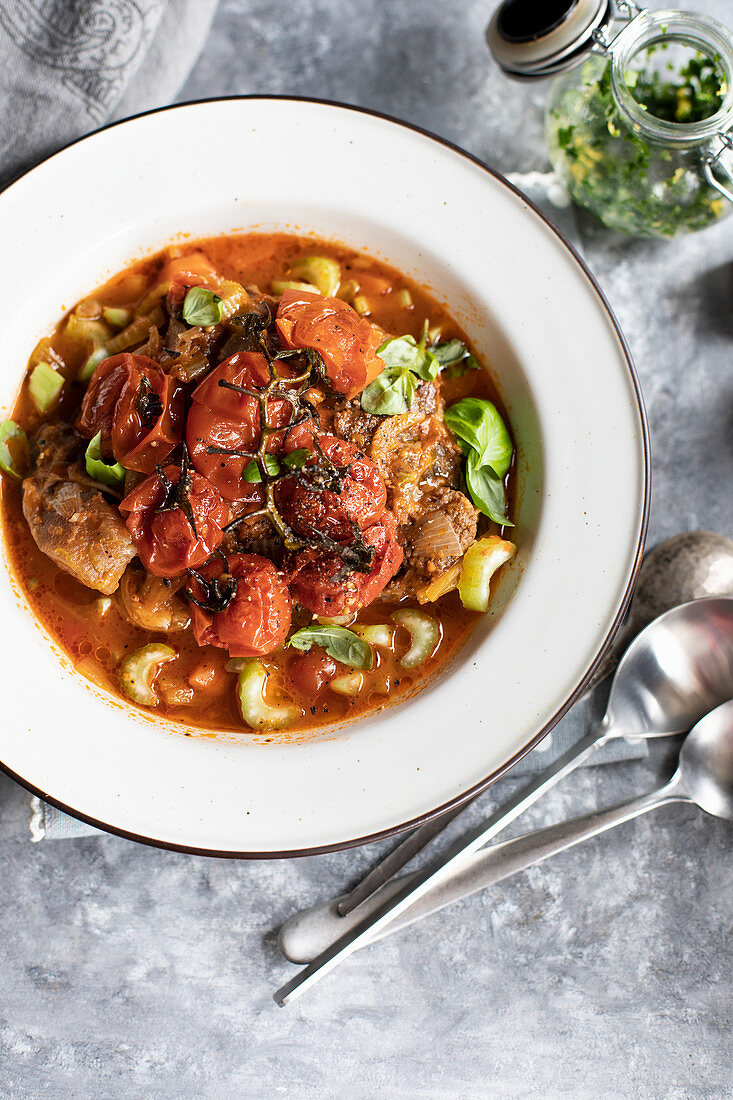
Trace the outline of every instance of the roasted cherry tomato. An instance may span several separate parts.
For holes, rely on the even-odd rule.
[[[267,363],[262,354],[245,352],[230,357],[209,374],[194,392],[186,426],[187,445],[195,468],[210,480],[225,499],[232,501],[253,499],[252,485],[241,476],[260,440],[260,414],[258,398],[232,390],[231,385],[253,390],[264,387],[269,379]],[[287,424],[292,414],[292,404],[285,399],[268,399],[267,418],[269,427],[278,428]],[[284,433],[277,432],[268,440],[267,451],[277,451],[282,445]],[[235,454],[221,453],[227,451],[240,452]]]
[[[335,660],[322,649],[314,646],[308,653],[297,653],[290,660],[288,666],[288,675],[296,690],[307,700],[315,700],[337,674],[338,666]]]
[[[353,613],[372,602],[381,592],[402,564],[403,554],[397,539],[395,523],[390,513],[384,512],[380,521],[363,532],[364,544],[375,547],[375,554],[369,573],[354,571],[340,579],[343,561],[339,554],[308,549],[294,553],[290,565],[290,587],[293,597],[303,606],[318,616],[333,616]]]
[[[288,348],[315,348],[322,357],[330,384],[335,391],[352,396],[358,393],[381,372],[385,365],[375,352],[382,339],[382,334],[366,320],[360,317],[349,304],[337,298],[326,298],[317,293],[287,289],[282,296],[277,312],[276,325],[281,338]]]
[[[287,637],[291,620],[291,599],[283,576],[269,559],[253,554],[234,554],[227,556],[217,555],[190,579],[186,589],[193,600],[193,630],[197,643],[202,646],[208,644],[227,649],[233,657],[250,657],[264,655],[276,649]],[[214,610],[217,604],[225,604],[221,610]]]
[[[98,432],[102,432],[102,447],[111,450],[115,460],[127,469],[150,474],[156,465],[164,461],[182,438],[184,394],[179,383],[164,373],[157,364],[146,356],[123,353],[102,361],[97,367],[88,386],[77,423],[80,433],[92,439]]]
[[[383,513],[387,495],[385,482],[372,462],[352,445],[333,436],[323,435],[316,439],[327,461],[316,450],[313,456],[299,472],[278,481],[275,492],[276,504],[283,518],[297,533],[306,536],[319,532],[339,542],[350,541],[354,535],[354,525],[362,529],[372,526]],[[284,450],[294,450],[293,441],[287,439]]]
[[[150,573],[164,577],[175,577],[185,570],[202,564],[221,543],[229,516],[229,509],[215,488],[200,474],[186,470],[184,487],[180,489],[181,468],[169,465],[162,471],[163,478],[157,473],[147,478],[122,501],[119,507],[143,564]]]

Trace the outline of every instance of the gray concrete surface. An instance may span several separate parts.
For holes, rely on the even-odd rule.
[[[239,864],[159,852],[110,837],[30,845],[24,792],[0,777],[0,1098],[173,1098],[445,1097],[717,1099],[733,1095],[731,926],[733,913],[732,828],[685,807],[670,807],[578,849],[355,956],[308,997],[280,1011],[270,992],[294,971],[278,954],[272,930],[293,910],[341,890],[374,860],[377,847],[301,861]],[[297,0],[286,7],[261,0],[223,0],[214,28],[181,99],[245,92],[295,93],[343,100],[390,112],[447,136],[506,172],[543,167],[540,112],[545,89],[510,86],[488,61],[481,38],[491,2]],[[654,444],[654,497],[650,543],[684,528],[709,527],[733,536],[732,221],[696,236],[667,244],[620,242],[585,224],[585,251],[627,334],[645,390]],[[586,770],[573,776],[522,822],[546,822],[642,791],[669,767],[670,751],[658,746],[649,761]],[[731,22],[730,0],[706,0],[695,5]],[[475,817],[512,789],[508,779],[470,813]]]

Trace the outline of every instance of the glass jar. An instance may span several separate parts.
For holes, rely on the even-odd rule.
[[[667,238],[703,228],[728,215],[733,209],[733,37],[723,25],[708,16],[682,11],[645,11],[629,0],[617,0],[615,9],[608,0],[553,0],[549,7],[524,0],[504,0],[488,31],[489,46],[505,72],[515,79],[534,80],[554,74],[546,116],[546,135],[552,166],[576,204],[591,212],[609,227],[638,236]]]
[[[719,23],[698,15],[676,12],[639,13],[613,38],[598,43],[603,53],[588,57],[578,68],[554,79],[547,110],[546,135],[552,164],[574,201],[614,229],[639,236],[666,237],[704,228],[733,211],[733,197],[718,178],[733,165],[728,132],[733,124],[733,38]],[[653,61],[662,59],[662,73]]]

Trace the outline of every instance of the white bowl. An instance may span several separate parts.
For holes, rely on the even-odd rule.
[[[648,447],[644,414],[634,368],[608,304],[576,253],[519,192],[465,153],[404,124],[349,107],[292,99],[241,98],[188,105],[148,114],[98,132],[50,158],[0,195],[0,299],[4,304],[0,404],[8,415],[30,351],[67,308],[119,268],[185,234],[195,237],[235,231],[280,229],[334,238],[379,257],[433,287],[486,358],[499,386],[517,440],[520,484],[516,559],[506,571],[491,610],[452,665],[422,693],[378,716],[296,744],[266,743],[263,737],[184,738],[173,726],[109,698],[76,674],[33,618],[6,567],[0,570],[2,629],[0,759],[6,772],[50,802],[102,828],[145,842],[219,855],[301,854],[363,842],[425,819],[487,786],[541,739],[578,695],[621,620],[640,560],[648,508]]]

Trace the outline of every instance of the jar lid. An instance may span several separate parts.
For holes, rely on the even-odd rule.
[[[589,52],[594,42],[593,34],[596,29],[607,26],[612,17],[611,0],[504,0],[497,10],[486,32],[487,44],[496,61],[506,74],[519,79],[539,79],[571,68]]]

